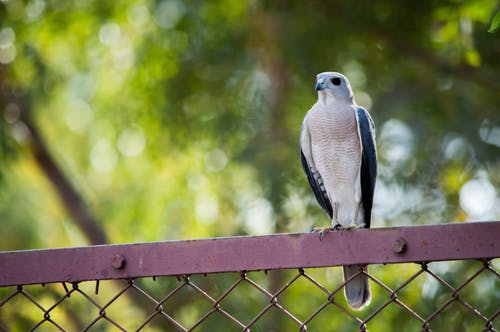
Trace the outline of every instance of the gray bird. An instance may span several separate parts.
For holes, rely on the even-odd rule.
[[[334,230],[346,230],[356,228],[369,228],[377,169],[377,160],[374,124],[368,112],[356,104],[350,83],[344,75],[336,72],[325,72],[317,75],[316,89],[318,93],[318,100],[307,113],[302,124],[300,141],[302,166],[318,203],[331,219],[331,227],[313,228],[322,237],[324,233]],[[367,272],[367,265],[350,265],[343,267],[344,281],[348,281],[344,289],[346,299],[352,308],[360,309],[369,304],[371,297],[367,276],[359,271]]]

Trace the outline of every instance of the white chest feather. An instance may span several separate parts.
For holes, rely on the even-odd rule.
[[[354,212],[359,205],[361,199],[360,176],[361,156],[362,150],[357,125],[354,105],[332,108],[318,102],[309,112],[307,117],[311,143],[311,152],[314,163],[324,182],[326,190],[331,202],[338,205],[338,221],[342,224],[347,225],[353,223]]]

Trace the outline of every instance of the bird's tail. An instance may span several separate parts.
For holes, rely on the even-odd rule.
[[[368,305],[371,299],[371,295],[369,285],[369,278],[364,274],[360,274],[353,278],[352,280],[348,281],[351,278],[362,270],[367,273],[368,269],[367,265],[348,265],[343,267],[344,280],[349,282],[344,286],[344,291],[346,299],[351,308],[358,310],[363,308]]]

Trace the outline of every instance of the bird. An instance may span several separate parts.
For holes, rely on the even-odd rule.
[[[345,231],[360,228],[369,228],[377,171],[377,154],[375,142],[375,126],[370,114],[363,108],[356,104],[350,82],[343,74],[336,72],[321,72],[316,77],[316,89],[318,96],[316,103],[309,109],[304,118],[301,129],[300,138],[301,164],[317,202],[330,218],[331,227],[314,227],[312,232],[318,232],[321,241],[324,234],[333,231]],[[360,310],[368,305],[371,299],[367,265],[347,265],[342,267],[345,285],[344,292],[347,302],[352,309]]]

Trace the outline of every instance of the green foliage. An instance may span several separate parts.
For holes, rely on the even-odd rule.
[[[488,32],[493,33],[495,33],[500,27],[500,11],[497,11],[497,12],[493,18],[491,24],[490,29],[489,27]]]
[[[373,227],[500,218],[498,187],[500,183],[499,59],[498,4],[493,0],[457,2],[420,1],[416,2],[369,1],[353,6],[351,1],[322,2],[210,1],[103,1],[8,0],[0,2],[0,78],[3,84],[0,99],[0,216],[3,223],[0,238],[0,250],[86,245],[86,236],[75,224],[54,193],[46,173],[39,169],[30,151],[30,138],[20,115],[22,107],[27,107],[57,163],[86,200],[112,242],[137,242],[308,230],[313,225],[327,225],[328,221],[315,202],[299,165],[298,138],[303,115],[315,101],[314,78],[317,72],[332,70],[343,72],[351,79],[357,102],[369,109],[377,126],[379,172],[372,223]],[[387,320],[397,325],[405,319],[404,313],[396,310],[387,312]],[[315,302],[317,298],[305,299],[299,288],[288,295]],[[406,295],[417,303],[420,296],[417,288]],[[8,97],[11,92],[26,105],[18,105]],[[380,271],[389,282],[402,270],[391,274]]]

